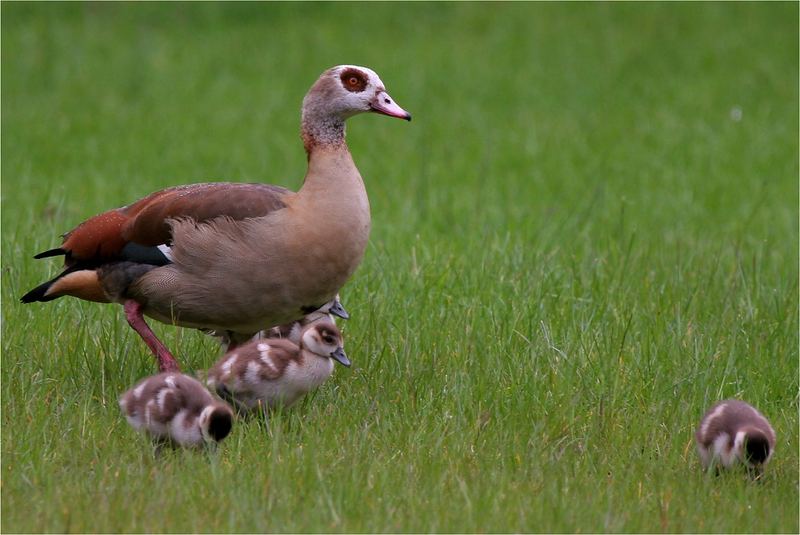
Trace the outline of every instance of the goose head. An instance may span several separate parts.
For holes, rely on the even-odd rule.
[[[351,364],[343,349],[343,343],[341,334],[337,327],[331,322],[327,321],[321,321],[308,326],[304,331],[301,338],[301,346],[305,349],[319,356],[327,358],[331,358],[343,365],[349,367]]]
[[[339,65],[324,72],[308,92],[303,102],[303,122],[325,118],[343,121],[359,113],[371,112],[411,121],[411,115],[397,104],[388,93],[379,76],[369,68],[351,65]]]

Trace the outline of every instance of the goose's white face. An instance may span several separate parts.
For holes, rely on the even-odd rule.
[[[304,108],[312,108],[317,107],[316,97],[320,96],[327,110],[334,113],[344,119],[363,112],[372,112],[411,121],[411,115],[398,105],[394,101],[387,92],[383,83],[376,73],[369,68],[351,65],[341,65],[332,68],[325,72],[311,89],[304,102]]]

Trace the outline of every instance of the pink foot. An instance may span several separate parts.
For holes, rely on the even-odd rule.
[[[173,371],[180,371],[178,363],[166,346],[160,341],[144,320],[141,304],[133,300],[127,300],[124,304],[124,309],[127,320],[129,324],[139,335],[157,358],[159,369],[160,372]]]

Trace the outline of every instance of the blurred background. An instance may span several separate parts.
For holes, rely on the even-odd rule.
[[[798,3],[40,3],[2,2],[2,127],[3,531],[797,531]],[[338,375],[310,402],[270,427],[269,440],[245,427],[227,443],[217,463],[189,456],[167,466],[155,464],[118,415],[115,396],[153,368],[145,348],[128,330],[117,308],[65,300],[22,307],[18,296],[57,271],[57,262],[31,259],[87,217],[171,185],[216,180],[276,183],[296,190],[307,168],[298,130],[302,97],[323,70],[346,62],[377,70],[393,99],[413,115],[412,123],[362,115],[348,121],[348,143],[368,189],[374,223],[365,262],[342,293],[353,319],[343,326],[354,369]],[[771,417],[781,439],[770,479],[757,489],[734,478],[717,485],[699,476],[690,437],[704,409],[721,397],[744,397]],[[154,327],[194,370],[216,357],[214,345],[198,333],[159,325]]]

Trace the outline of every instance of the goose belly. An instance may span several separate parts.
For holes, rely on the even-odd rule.
[[[173,248],[174,263],[145,273],[133,286],[134,297],[143,301],[145,314],[163,322],[189,327],[224,330],[240,333],[250,333],[298,319],[311,309],[331,300],[354,272],[363,258],[369,232],[348,232],[323,226],[283,233],[278,240],[265,224],[263,229],[237,228],[241,240],[218,240],[216,248],[190,248],[177,241]],[[225,229],[215,226],[215,230],[225,235]]]

